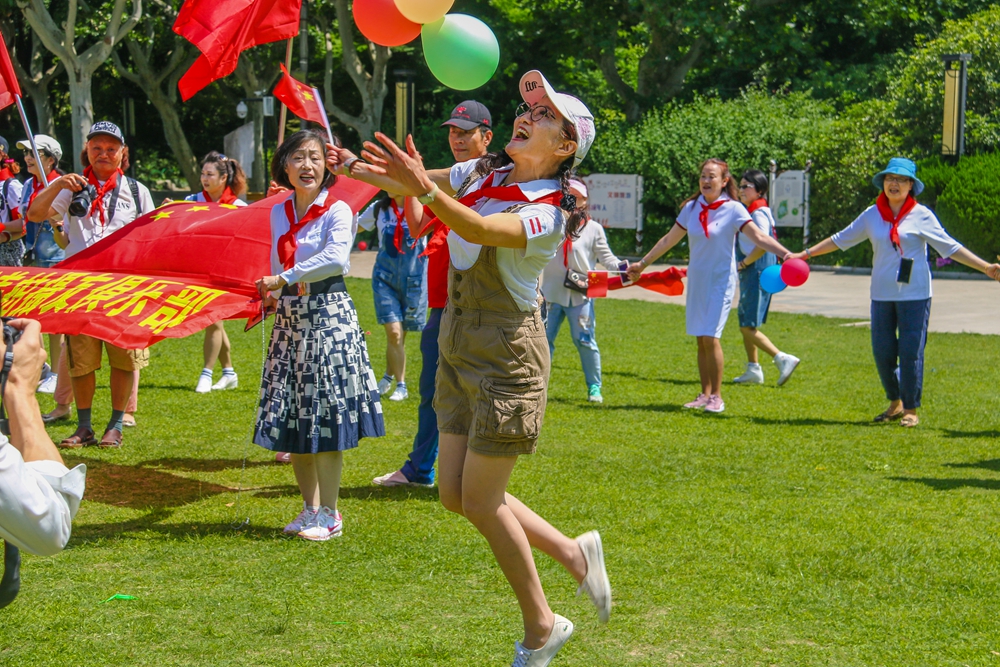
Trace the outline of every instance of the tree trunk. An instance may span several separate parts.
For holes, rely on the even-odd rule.
[[[182,173],[192,191],[199,191],[201,187],[197,158],[194,154],[184,132],[179,114],[175,104],[170,101],[158,87],[146,91],[150,101],[158,111],[162,121],[166,140],[172,151]]]
[[[87,135],[94,122],[94,117],[92,97],[92,75],[90,71],[84,70],[69,72],[69,86],[71,109],[71,118],[73,149],[73,162],[75,171],[81,174],[83,169],[81,157]]]

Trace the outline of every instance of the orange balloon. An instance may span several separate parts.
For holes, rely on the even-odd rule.
[[[442,18],[451,8],[455,0],[395,0],[395,3],[400,13],[406,18],[411,21],[422,24],[432,23]]]
[[[355,23],[362,34],[368,39],[376,44],[388,47],[400,46],[414,40],[420,33],[421,25],[410,21],[401,14],[393,0],[354,0],[353,7],[353,12]]]

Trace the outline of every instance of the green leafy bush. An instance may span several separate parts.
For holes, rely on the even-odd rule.
[[[996,187],[1000,180],[1000,153],[966,157],[960,161],[953,177],[938,198],[936,212],[948,232],[979,256],[993,262],[1000,253],[1000,223],[997,218],[997,212],[1000,208],[1000,190]]]

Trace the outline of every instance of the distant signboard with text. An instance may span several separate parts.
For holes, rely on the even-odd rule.
[[[606,228],[633,229],[642,230],[642,177],[637,175],[611,174],[592,174],[583,178],[589,192],[589,213],[592,218]]]
[[[790,170],[780,173],[771,185],[770,206],[777,227],[804,227],[806,218],[804,185],[805,181],[805,171]]]

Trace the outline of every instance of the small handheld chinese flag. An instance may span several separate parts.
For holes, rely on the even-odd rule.
[[[283,75],[274,88],[273,95],[281,101],[292,113],[301,118],[324,126],[328,126],[328,119],[322,105],[318,90],[293,78],[282,63],[281,70]]]
[[[9,52],[1,34],[0,35],[0,74],[0,110],[8,106],[15,103],[15,96],[19,97],[22,96],[21,90],[9,55]]]
[[[588,271],[588,287],[586,295],[589,298],[598,298],[607,297],[609,277],[607,271]]]

